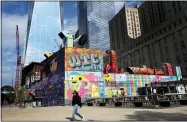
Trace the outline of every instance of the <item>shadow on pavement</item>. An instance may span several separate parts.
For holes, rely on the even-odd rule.
[[[72,117],[66,117],[65,119],[70,120],[68,121],[72,121]],[[82,121],[80,120],[74,119],[76,120],[74,121]]]
[[[126,116],[128,121],[128,119],[131,120],[146,121],[159,121],[157,120],[164,121],[186,121],[187,119],[187,114],[177,113],[163,113],[159,112],[147,111],[136,111],[134,115],[126,115],[125,118]],[[124,120],[119,120],[122,121],[126,121]]]
[[[66,117],[65,119],[69,120],[70,122],[72,119],[72,117]],[[79,120],[75,119],[75,121],[81,121],[83,120]],[[93,120],[88,120],[90,119],[86,120],[87,121],[95,121]]]

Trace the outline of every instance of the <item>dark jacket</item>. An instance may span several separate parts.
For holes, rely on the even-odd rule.
[[[73,106],[77,104],[80,106],[81,106],[81,97],[79,96],[73,96],[72,100],[72,104]]]

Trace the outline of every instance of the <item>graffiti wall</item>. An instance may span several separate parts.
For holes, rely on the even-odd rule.
[[[56,74],[46,78],[45,80],[41,81],[37,84],[34,86],[32,87],[36,89],[37,89],[36,95],[37,97],[41,97],[43,98],[42,100],[42,104],[45,106],[49,106],[64,105],[64,99],[65,101],[64,96],[64,72],[60,72],[62,73]]]
[[[93,50],[82,48],[65,48],[65,70],[68,71],[88,71],[93,72],[91,71],[96,72],[103,71],[103,55],[102,51],[98,50]]]
[[[64,72],[64,51],[65,49],[64,48],[55,53],[53,55],[41,62],[42,66],[41,73],[41,80],[43,81],[48,77],[53,76],[51,75],[57,74],[61,72]]]
[[[78,91],[82,98],[95,98],[104,97],[104,84],[103,73],[101,72],[91,72],[73,71],[66,71],[65,74],[65,98],[68,99],[72,99],[72,91],[74,90]]]
[[[72,98],[72,91],[74,90],[78,91],[81,96],[83,99],[88,98],[97,98],[102,97],[100,98],[122,95],[133,96],[137,95],[137,89],[140,87],[145,87],[145,84],[149,84],[152,82],[160,82],[171,81],[175,81],[177,80],[177,76],[163,76],[149,75],[129,74],[115,74],[111,73],[103,75],[103,73],[101,72],[91,72],[73,71],[66,71],[65,74],[65,99],[67,99],[71,100]]]
[[[177,76],[169,76],[149,75],[131,74],[114,74],[110,73],[112,74],[106,74],[104,75],[105,87],[105,97],[110,97],[114,95],[118,95],[123,93],[128,96],[132,96],[137,95],[137,89],[140,87],[145,87],[145,84],[150,84],[152,82],[160,82],[171,81],[175,81],[177,80]]]

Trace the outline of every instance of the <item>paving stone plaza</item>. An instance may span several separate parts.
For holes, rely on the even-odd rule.
[[[84,107],[78,110],[83,115],[85,119],[82,121],[117,121],[134,120],[138,120],[142,121],[144,120],[151,121],[158,120],[163,121],[161,120],[170,121],[182,121],[187,120],[187,108],[185,105],[184,107],[180,107],[160,108],[161,109],[156,108],[152,109],[140,108],[124,108],[104,107]],[[70,118],[72,114],[72,109],[74,109],[70,106],[61,106],[57,107],[50,107],[30,108],[2,108],[2,121],[53,121],[68,121],[67,117],[68,118]],[[77,119],[79,119],[78,116]]]

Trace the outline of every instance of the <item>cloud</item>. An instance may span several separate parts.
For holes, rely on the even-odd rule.
[[[115,2],[115,13],[117,14],[121,9],[124,5],[124,4],[130,7],[134,7],[138,4],[142,5],[141,4],[144,2],[142,1],[130,1],[132,2],[128,1],[129,2],[122,1],[124,2]]]
[[[3,39],[2,44],[2,48],[4,47],[9,48],[11,49],[16,47],[16,25],[18,25],[19,29],[19,35],[20,45],[23,45],[25,37],[26,32],[27,18],[28,18],[27,15],[23,16],[15,15],[8,15],[4,13],[2,15],[2,41]]]
[[[115,2],[115,13],[118,13],[124,5],[125,1],[121,2]]]
[[[64,32],[67,32],[72,30],[75,31],[77,30],[77,16],[74,16],[76,17],[66,19],[65,17],[64,22]]]
[[[6,65],[2,66],[3,73],[4,72],[12,72],[13,69],[16,69],[16,66],[7,66]]]
[[[77,8],[77,3],[76,1],[73,5],[73,7]]]
[[[10,85],[12,82],[13,74],[15,80],[16,68],[16,60],[17,62],[16,53],[16,25],[20,26],[19,27],[20,48],[24,48],[23,47],[26,31],[27,19],[27,15],[22,16],[18,15],[9,15],[5,13],[2,13],[2,85]]]

